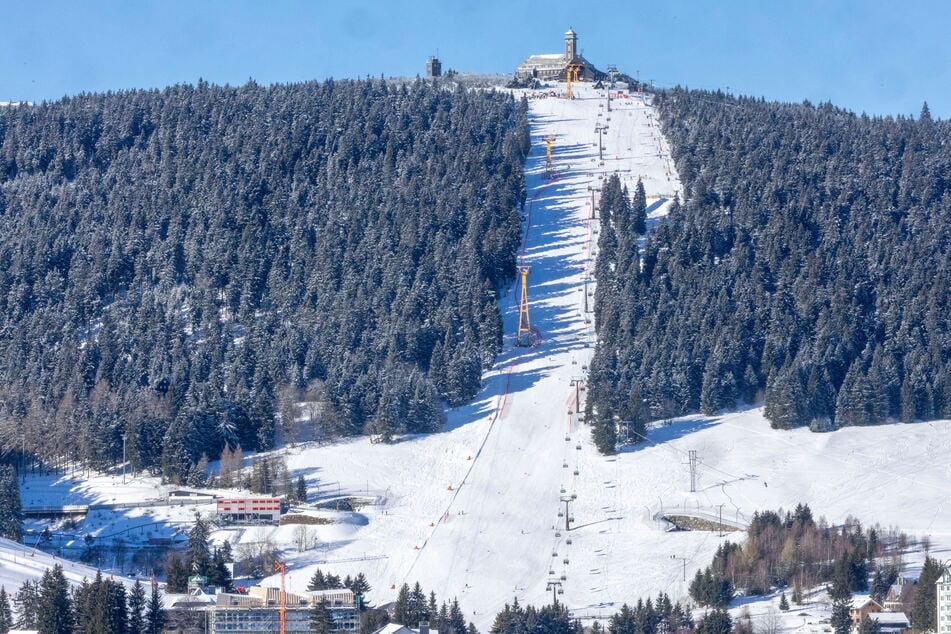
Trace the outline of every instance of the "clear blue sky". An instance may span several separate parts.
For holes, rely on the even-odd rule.
[[[0,12],[0,100],[48,100],[83,92],[156,87],[204,79],[218,84],[268,83],[344,77],[422,75],[426,58],[438,49],[444,67],[470,72],[510,72],[529,53],[562,51],[562,33],[572,25],[586,57],[601,67],[613,63],[626,72],[667,85],[715,88],[787,101],[824,101],[869,114],[917,114],[926,100],[934,116],[951,119],[951,3],[945,0],[900,2],[815,0],[679,0],[575,2],[511,0],[264,0],[227,2],[216,0],[30,1],[4,0]]]

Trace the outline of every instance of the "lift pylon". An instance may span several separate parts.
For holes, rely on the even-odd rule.
[[[556,138],[549,136],[543,138],[546,145],[546,165],[545,174],[546,178],[550,179],[554,177],[552,152],[552,145]]]
[[[529,308],[527,289],[527,277],[531,267],[525,266],[519,266],[518,269],[520,275],[521,285],[521,292],[519,302],[518,325],[516,346],[523,347],[529,347],[533,345],[533,336],[530,323]]]
[[[573,83],[580,81],[579,77],[583,67],[581,64],[573,63],[566,66],[566,90],[564,94],[565,98],[570,99],[574,99],[572,88]]]

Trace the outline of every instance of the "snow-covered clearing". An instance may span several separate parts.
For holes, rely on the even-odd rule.
[[[564,593],[560,598],[578,616],[608,616],[623,603],[665,591],[676,598],[686,595],[682,558],[686,558],[686,578],[708,563],[722,538],[710,532],[666,532],[654,514],[678,506],[739,519],[761,509],[791,508],[801,501],[836,523],[848,515],[932,537],[932,553],[944,558],[951,543],[951,493],[946,448],[951,445],[951,424],[934,423],[846,429],[832,434],[771,430],[758,409],[712,417],[690,416],[651,431],[650,441],[610,457],[599,456],[575,413],[575,380],[583,377],[593,349],[593,328],[583,311],[585,279],[593,266],[597,222],[591,219],[591,190],[616,171],[631,190],[639,176],[643,179],[653,220],[663,215],[680,185],[650,103],[638,97],[615,98],[608,113],[604,92],[582,85],[575,100],[531,99],[532,153],[526,165],[529,199],[521,264],[528,265],[532,323],[542,339],[535,348],[513,347],[517,319],[515,290],[502,299],[507,345],[474,403],[451,411],[444,433],[405,438],[391,445],[371,444],[365,437],[327,445],[305,444],[284,451],[293,477],[304,474],[311,498],[345,494],[374,498],[379,503],[336,515],[334,524],[308,527],[321,540],[318,548],[298,553],[293,547],[297,526],[216,532],[216,538],[241,542],[271,539],[287,549],[289,591],[303,590],[315,567],[341,575],[365,572],[373,588],[369,599],[377,605],[393,600],[400,584],[417,582],[443,599],[458,598],[469,618],[484,632],[504,602],[543,603],[550,601],[549,580],[561,581]],[[695,449],[701,461],[697,493],[691,493],[686,453]],[[553,137],[554,180],[545,180],[545,136]],[[794,610],[784,621],[789,630],[814,619]],[[605,124],[603,166],[598,157],[597,123]],[[571,530],[565,532],[562,497],[570,495]],[[0,583],[13,584],[3,558]],[[765,614],[768,602],[760,601],[750,611]]]

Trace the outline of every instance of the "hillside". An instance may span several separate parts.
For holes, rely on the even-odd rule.
[[[564,577],[562,599],[574,615],[607,617],[626,603],[666,590],[674,598],[686,596],[686,578],[710,563],[718,544],[732,536],[706,532],[669,532],[653,516],[673,510],[701,512],[741,521],[761,509],[792,508],[803,500],[832,523],[844,523],[849,516],[931,538],[933,554],[948,552],[947,468],[940,449],[951,441],[951,424],[886,425],[816,436],[803,429],[774,432],[759,408],[716,417],[690,416],[650,430],[648,442],[625,447],[615,456],[601,456],[577,415],[567,416],[575,391],[571,383],[590,359],[593,333],[582,312],[584,279],[596,253],[588,187],[600,184],[594,123],[612,117],[605,139],[605,172],[618,174],[631,191],[641,176],[650,202],[648,225],[657,225],[680,187],[666,157],[667,144],[656,128],[656,109],[640,100],[621,101],[608,116],[602,94],[583,87],[580,100],[534,99],[529,103],[534,148],[526,165],[530,204],[522,261],[532,266],[530,290],[534,322],[544,340],[532,350],[511,347],[517,316],[512,292],[504,298],[505,349],[474,404],[450,410],[444,433],[406,438],[391,446],[372,445],[365,439],[291,449],[286,459],[294,475],[305,474],[311,493],[378,496],[379,502],[318,531],[320,551],[295,555],[289,579],[290,587],[303,588],[316,567],[343,575],[363,571],[374,585],[370,599],[378,604],[393,600],[401,583],[418,581],[442,599],[456,597],[483,632],[504,602],[546,604],[552,596],[546,582]],[[577,496],[570,506],[573,530],[556,535],[563,491]],[[556,181],[544,180],[544,137],[552,134]],[[691,493],[687,460],[690,449],[700,454],[697,493]],[[811,623],[829,614],[817,594],[808,610]],[[908,551],[905,574],[914,574],[921,555]],[[764,615],[775,598],[752,606],[753,615]],[[780,629],[791,632],[803,623],[800,616],[784,622]]]
[[[59,465],[71,460],[102,469],[128,459],[134,467],[159,469],[172,480],[201,479],[195,467],[204,453],[214,461],[225,444],[255,451],[300,438],[325,438],[371,431],[383,435],[440,429],[443,405],[467,402],[478,389],[481,370],[500,349],[502,337],[495,293],[513,279],[524,190],[522,163],[527,146],[525,112],[509,94],[367,80],[231,88],[207,85],[73,97],[54,103],[0,110],[0,410],[0,437],[7,452],[30,448],[38,457]]]
[[[614,274],[625,292],[600,308],[598,353],[592,368],[593,405],[601,417],[625,410],[630,398],[645,406],[627,417],[651,420],[698,410],[711,413],[765,400],[766,416],[776,428],[810,425],[816,430],[951,417],[951,329],[948,322],[951,219],[951,123],[932,120],[925,105],[919,118],[869,118],[824,105],[768,103],[760,100],[678,89],[664,93],[659,101],[660,118],[685,188],[685,197],[643,247],[641,266]],[[621,245],[637,241],[637,234],[618,232]]]
[[[591,299],[597,291],[590,279],[602,230],[592,216],[590,190],[615,173],[632,192],[641,178],[648,198],[648,227],[658,227],[680,189],[651,100],[619,99],[607,113],[603,94],[584,85],[577,100],[541,98],[528,101],[533,146],[525,164],[528,192],[520,262],[529,266],[532,319],[541,339],[535,348],[514,348],[517,296],[510,288],[500,299],[506,336],[500,357],[484,377],[474,402],[450,410],[442,433],[398,435],[392,445],[373,443],[365,437],[281,448],[293,477],[304,476],[312,503],[353,496],[372,502],[354,511],[318,511],[332,522],[311,527],[318,546],[298,553],[295,525],[216,530],[214,540],[253,545],[271,539],[289,562],[288,589],[302,591],[316,568],[341,575],[364,572],[373,587],[369,599],[376,605],[394,600],[401,584],[419,582],[442,600],[456,598],[483,632],[506,601],[540,604],[550,601],[549,580],[563,583],[560,598],[575,616],[607,618],[623,604],[663,591],[681,599],[694,572],[709,564],[719,544],[737,534],[666,531],[657,514],[699,514],[741,525],[756,511],[807,504],[834,525],[858,520],[931,538],[931,555],[945,559],[951,545],[945,447],[951,444],[951,423],[891,424],[813,436],[806,429],[772,430],[761,408],[714,416],[692,415],[650,426],[646,442],[623,446],[616,455],[602,457],[576,411],[574,379],[581,376],[593,353],[594,331],[584,312],[586,279]],[[47,503],[52,488],[67,502],[162,498],[158,482],[141,478],[121,489],[119,476],[84,479],[79,475],[54,482],[30,477],[22,495],[26,504]],[[108,516],[97,514],[76,530],[101,535],[155,521],[146,529],[163,535],[187,524],[192,507],[165,509],[156,502],[156,508],[119,510]],[[828,610],[823,593],[815,593],[803,609],[787,615],[776,631],[821,632]],[[741,600],[757,618],[768,618],[776,596],[762,601]],[[553,136],[554,181],[545,179],[544,136]],[[610,117],[602,167],[593,128]],[[691,493],[687,454],[694,449],[700,457],[696,492]],[[906,553],[903,573],[915,575],[922,555],[912,544]],[[562,493],[577,496],[570,503],[571,531],[564,531]],[[210,513],[210,504],[193,508]]]

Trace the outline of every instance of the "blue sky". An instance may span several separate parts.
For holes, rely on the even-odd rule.
[[[611,64],[663,86],[679,84],[702,88],[718,88],[785,101],[827,101],[858,112],[917,115],[926,100],[935,116],[951,118],[951,2],[915,2],[788,0],[681,0],[576,2],[508,0],[242,1],[226,2],[218,0],[6,1],[0,15],[0,100],[46,100],[83,92],[156,87],[205,79],[213,83],[239,85],[252,78],[261,83],[347,77],[413,75],[424,72],[425,59],[437,49],[445,67],[462,71],[510,73],[521,59],[532,52],[560,52],[563,32],[572,25],[586,57],[601,67]]]

